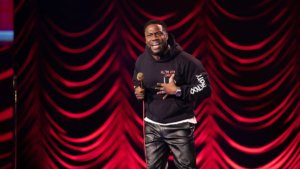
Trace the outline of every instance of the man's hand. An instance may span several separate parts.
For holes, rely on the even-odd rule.
[[[137,99],[139,100],[143,100],[144,98],[145,90],[139,86],[135,88],[135,94]]]
[[[174,81],[175,74],[172,74],[170,78],[169,79],[169,83],[157,83],[157,85],[156,90],[160,90],[156,93],[159,94],[165,94],[164,98],[163,98],[164,100],[167,96],[168,95],[174,95],[176,92],[177,86],[175,84],[175,79]]]

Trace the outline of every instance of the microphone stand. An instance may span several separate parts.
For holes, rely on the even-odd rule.
[[[17,112],[17,106],[18,98],[17,100],[18,95],[17,90],[17,74],[16,63],[13,63],[14,67],[13,65],[14,70],[12,71],[14,71],[13,76],[13,95],[14,99],[13,97],[14,103],[13,107],[14,123],[14,134],[13,132],[14,140],[14,169],[17,169],[17,146],[18,142],[17,135],[18,130],[17,117],[18,119]]]
[[[143,118],[142,116],[143,124],[143,129],[144,143],[144,153],[146,165],[146,168],[149,168],[147,167],[147,163],[146,148],[146,139],[145,141],[146,137],[146,135],[145,131],[146,133],[145,128],[145,119],[144,121],[145,117],[145,102],[143,98],[142,103],[142,108]]]
[[[148,169],[147,164],[146,148],[146,139],[145,141],[146,137],[145,124],[145,119],[144,121],[145,117],[145,100],[144,102],[145,96],[145,95],[144,93],[144,98],[142,101],[142,113],[143,129],[144,145],[144,153],[146,165],[146,169]],[[140,83],[139,86],[145,90],[143,86],[143,81],[141,80],[138,82]],[[145,93],[145,91],[143,92]]]

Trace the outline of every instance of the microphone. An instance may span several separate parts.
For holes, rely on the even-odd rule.
[[[137,80],[139,81],[139,85],[142,89],[143,87],[144,74],[142,72],[138,72],[137,75]]]

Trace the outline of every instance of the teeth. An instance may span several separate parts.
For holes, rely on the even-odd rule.
[[[159,45],[159,43],[157,42],[152,44],[154,46]]]

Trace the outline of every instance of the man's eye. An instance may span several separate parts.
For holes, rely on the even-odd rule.
[[[160,32],[151,33],[146,35],[146,38],[159,37],[161,37],[165,34],[163,32],[159,31]]]
[[[159,36],[163,35],[163,32],[156,32],[155,34]]]
[[[152,34],[149,34],[145,36],[149,37],[152,37],[154,35]]]

